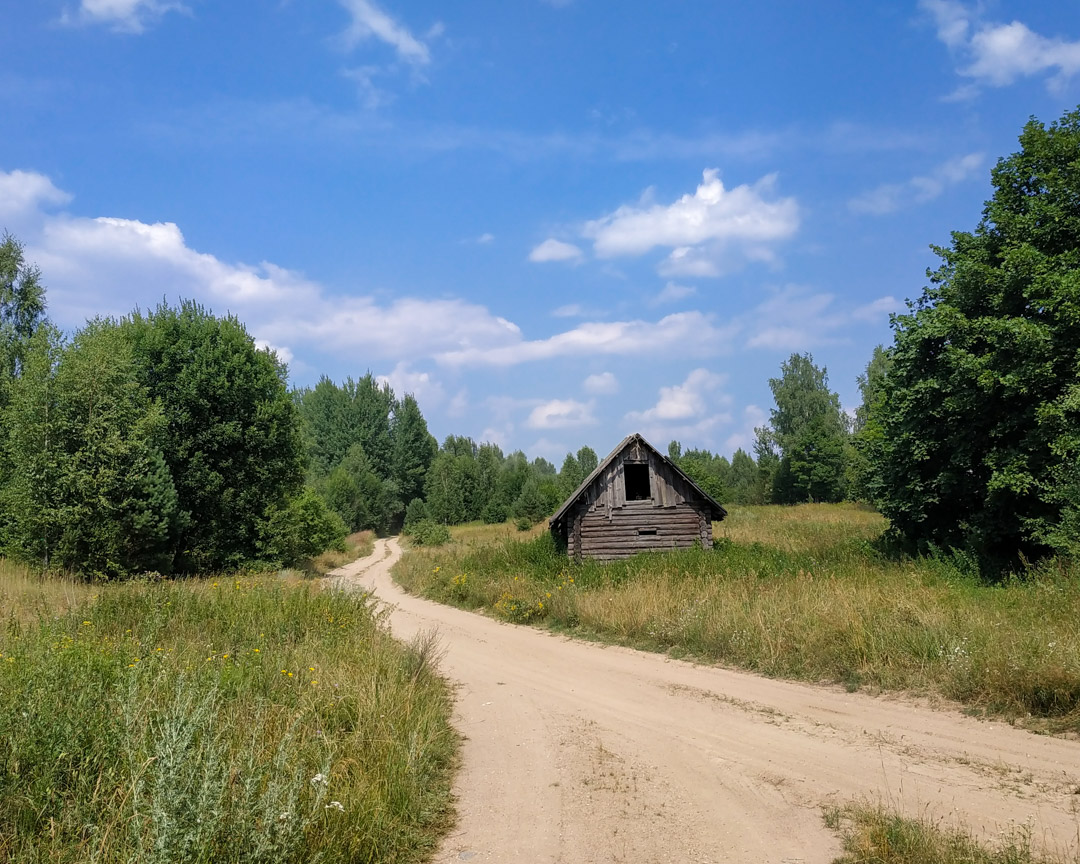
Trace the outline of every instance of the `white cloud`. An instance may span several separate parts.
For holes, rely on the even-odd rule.
[[[695,295],[697,291],[696,287],[683,285],[669,281],[661,291],[650,301],[651,305],[656,306],[676,302],[691,296]]]
[[[445,395],[442,385],[427,372],[414,371],[407,362],[401,361],[396,364],[394,368],[389,374],[377,376],[376,381],[381,385],[389,385],[395,394],[399,398],[407,394],[413,395],[421,405],[429,409],[443,402]]]
[[[1053,73],[1048,83],[1052,88],[1059,87],[1080,70],[1080,42],[1044,36],[1033,31],[1020,21],[1002,23],[981,21],[977,10],[955,0],[920,0],[920,7],[934,19],[939,39],[953,52],[960,62],[957,72],[981,85],[997,87],[1007,86],[1020,78]],[[962,98],[975,93],[970,88],[963,88],[953,98]]]
[[[437,360],[448,365],[487,365],[504,366],[568,356],[696,354],[711,355],[728,350],[735,329],[728,327],[718,328],[702,313],[694,311],[669,315],[656,322],[639,321],[597,322],[584,323],[573,329],[541,340],[523,341],[495,347],[445,351],[437,355]]]
[[[82,0],[76,12],[66,11],[61,15],[61,24],[83,24],[102,23],[110,25],[118,32],[141,33],[150,25],[157,22],[162,16],[171,11],[186,12],[187,8],[183,3],[172,0]]]
[[[286,364],[291,363],[294,357],[293,352],[286,346],[276,346],[262,339],[255,339],[255,345],[257,349],[268,351],[276,355],[279,361]]]
[[[728,377],[699,367],[690,372],[683,383],[660,388],[658,400],[652,407],[640,412],[629,412],[623,419],[628,428],[639,431],[659,446],[673,438],[689,443],[693,446],[712,446],[714,431],[730,423],[732,418],[728,408],[732,399],[721,390]]]
[[[981,170],[985,160],[984,154],[976,152],[946,161],[927,174],[914,176],[904,183],[883,184],[850,200],[849,207],[851,211],[879,215],[890,213],[902,208],[928,202],[937,198],[949,187],[961,183],[978,174]]]
[[[582,385],[585,392],[594,395],[610,395],[618,392],[619,384],[615,375],[610,372],[606,371],[601,373],[591,374],[585,378]]]
[[[493,242],[495,238],[493,234],[488,232],[485,232],[476,238],[476,243],[480,245],[485,245],[489,244]]]
[[[347,10],[353,20],[345,35],[345,40],[350,47],[370,38],[374,38],[393,48],[401,60],[415,67],[430,64],[430,52],[428,46],[377,5],[369,0],[339,0],[340,4]]]
[[[404,297],[384,302],[372,296],[335,296],[304,276],[269,262],[252,265],[228,262],[189,247],[178,225],[109,217],[89,218],[47,212],[46,207],[71,200],[44,175],[22,172],[0,173],[0,214],[10,226],[13,215],[27,249],[27,257],[46,272],[52,313],[63,327],[80,326],[85,318],[99,314],[125,315],[136,304],[190,297],[220,312],[228,310],[241,316],[256,337],[274,346],[289,346],[293,352],[301,343],[322,352],[402,360],[453,351],[487,350],[521,343],[522,333],[516,325],[491,313],[486,307],[458,299],[431,299]],[[131,286],[148,286],[146,295],[131,294]]]
[[[573,244],[561,241],[554,238],[549,238],[532,249],[528,257],[529,262],[558,262],[569,261],[576,262],[581,260],[583,256],[582,250]]]
[[[585,403],[574,400],[553,399],[536,406],[530,413],[526,421],[526,426],[534,429],[551,429],[572,428],[595,424],[596,419],[593,413],[595,405],[592,401]]]
[[[27,217],[35,217],[42,208],[49,205],[62,205],[70,201],[72,196],[56,187],[48,177],[39,173],[16,170],[9,173],[0,171],[0,220],[8,227],[13,229]]]
[[[627,415],[627,419],[637,421],[684,421],[699,417],[706,413],[714,399],[710,397],[726,382],[726,376],[714,373],[704,368],[699,368],[692,371],[682,384],[665,387],[661,387],[657,403],[652,407],[642,412],[632,412]]]
[[[794,234],[799,224],[798,206],[794,198],[770,199],[776,184],[776,174],[768,175],[753,185],[741,185],[729,190],[725,188],[717,169],[707,169],[703,175],[703,181],[693,194],[685,194],[669,205],[653,203],[650,189],[636,205],[623,205],[610,214],[584,224],[583,235],[593,240],[596,256],[603,258],[641,255],[657,247],[667,247],[673,249],[660,271],[666,275],[714,276],[744,259],[761,260],[773,257],[771,245]]]

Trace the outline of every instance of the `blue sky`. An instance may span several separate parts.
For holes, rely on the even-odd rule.
[[[664,3],[534,0],[448,4],[398,0],[42,0],[5,5],[0,43],[0,225],[20,237],[45,276],[53,320],[71,330],[90,317],[187,297],[240,317],[256,339],[280,352],[296,385],[372,372],[417,397],[435,435],[464,434],[554,460],[586,443],[603,455],[628,432],[640,431],[661,448],[672,438],[727,454],[748,444],[772,405],[767,381],[793,351],[810,351],[849,410],[859,402],[855,381],[877,343],[890,341],[888,316],[921,291],[933,244],[977,224],[994,160],[1016,150],[1018,133],[1029,115],[1048,123],[1080,103],[1080,7],[1074,2],[850,2]]]

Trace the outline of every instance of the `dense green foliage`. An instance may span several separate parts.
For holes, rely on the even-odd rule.
[[[349,378],[340,386],[324,376],[315,387],[299,390],[293,396],[298,407],[310,459],[308,479],[350,531],[370,529],[385,535],[401,527],[406,503],[419,495],[437,448],[413,395],[397,400],[392,390],[369,373],[357,381]]]
[[[787,504],[812,501],[834,502],[844,499],[848,433],[837,394],[829,390],[827,371],[816,366],[809,354],[793,354],[782,366],[780,377],[768,380],[777,406],[772,410],[767,435],[768,445],[774,446],[778,459],[772,478],[771,502]]]
[[[27,270],[18,259],[13,285],[38,297],[8,304],[22,309],[19,325],[4,330],[8,355],[17,358],[3,369],[0,448],[0,552],[49,568],[63,568],[100,578],[120,578],[144,571],[173,572],[223,568],[269,555],[285,563],[313,537],[339,543],[345,531],[338,523],[324,520],[304,545],[293,541],[289,527],[303,511],[310,527],[311,501],[300,496],[304,455],[295,408],[285,388],[285,370],[269,352],[259,350],[236,318],[217,318],[193,303],[136,313],[122,320],[93,320],[66,341],[44,318],[36,271]],[[22,254],[10,237],[0,257]]]
[[[36,864],[96,861],[105,864],[277,864],[281,862],[417,862],[426,859],[447,821],[456,735],[450,725],[450,701],[445,682],[435,672],[431,644],[401,645],[381,627],[362,596],[283,582],[277,578],[204,580],[107,586],[68,612],[50,607],[22,610],[19,599],[3,595],[15,575],[0,562],[0,595],[13,619],[0,635],[0,847],[0,860]]]
[[[178,309],[163,305],[149,313],[135,312],[117,325],[132,346],[136,374],[150,399],[160,405],[166,420],[161,449],[174,481],[184,521],[175,545],[175,566],[182,571],[204,571],[235,565],[257,556],[261,520],[269,506],[281,506],[301,490],[304,454],[294,407],[286,389],[286,369],[271,352],[260,350],[235,317],[218,318],[196,304],[184,301]]]
[[[1047,127],[1031,119],[1022,132],[1020,151],[999,161],[991,174],[994,191],[974,232],[954,232],[950,246],[935,249],[942,261],[920,298],[894,321],[895,341],[888,353],[889,366],[867,422],[871,492],[899,536],[923,548],[934,546],[965,549],[992,571],[1053,552],[1080,553],[1080,334],[1080,110]]]
[[[737,449],[730,461],[724,456],[712,453],[705,449],[692,449],[683,451],[680,441],[670,441],[668,447],[668,457],[704,491],[720,503],[756,504],[765,502],[767,497],[758,477],[757,467],[752,457],[741,448]]]

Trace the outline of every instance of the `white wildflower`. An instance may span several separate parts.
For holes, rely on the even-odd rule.
[[[316,787],[320,786],[325,787],[328,785],[328,778],[321,773],[317,773],[310,781],[311,785]]]
[[[324,809],[327,810],[333,809],[339,812],[344,812],[344,808],[340,801],[333,800],[329,804],[324,806]]]

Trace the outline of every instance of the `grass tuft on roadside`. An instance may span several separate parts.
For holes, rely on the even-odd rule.
[[[436,668],[437,653],[429,636],[408,647],[392,640],[363,596],[322,590],[317,583],[242,577],[102,586],[65,608],[48,589],[12,602],[26,578],[0,562],[0,590],[6,601],[0,642],[0,860],[27,862],[191,862],[406,862],[423,860],[446,827],[450,811],[450,777],[458,744],[449,723],[450,695]]]
[[[646,554],[613,563],[570,562],[545,532],[524,541],[494,532],[479,540],[458,536],[453,544],[436,550],[412,549],[396,566],[394,576],[409,591],[515,622],[537,624],[628,645],[731,664],[770,676],[841,684],[849,689],[902,690],[946,697],[981,711],[1012,717],[1059,733],[1080,730],[1080,570],[1054,561],[1001,585],[983,585],[963,561],[948,556],[899,561],[882,556],[874,545],[885,525],[878,513],[853,505],[802,505],[795,507],[731,507],[729,519],[716,525],[717,547]]]
[[[841,834],[844,852],[833,864],[1080,864],[1080,857],[1056,855],[1039,850],[1025,825],[1002,834],[994,844],[981,843],[966,831],[926,820],[906,818],[879,807],[863,805],[850,805],[825,811],[825,825]]]

